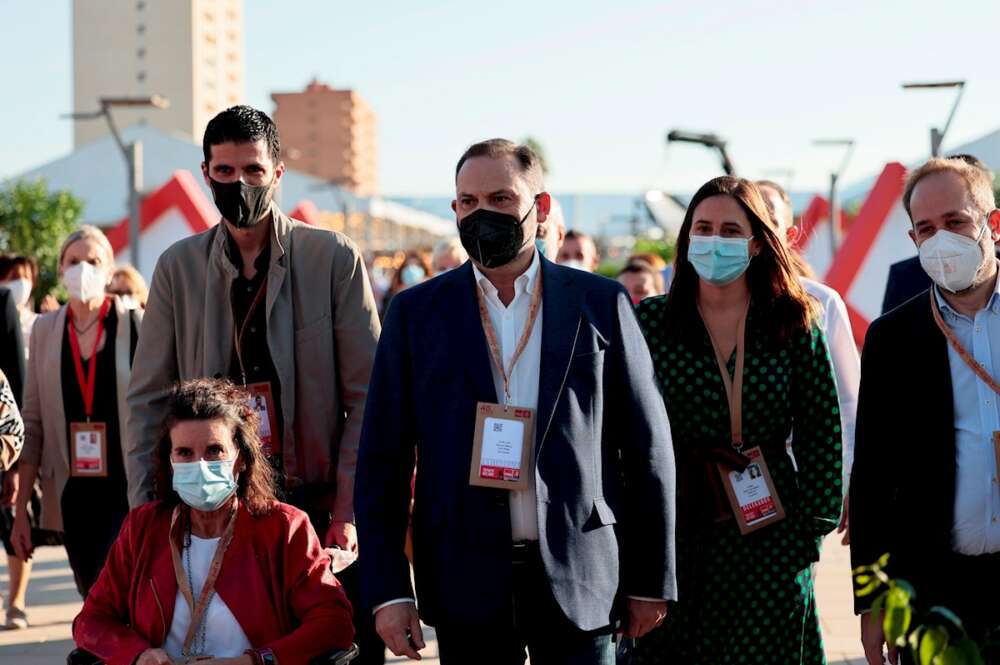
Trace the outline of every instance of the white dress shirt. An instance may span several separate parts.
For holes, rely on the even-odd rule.
[[[214,593],[205,614],[206,636],[204,653],[218,658],[242,656],[246,650],[252,648],[244,631],[224,601]],[[221,538],[202,539],[192,535],[190,554],[192,592],[196,602],[207,579],[212,559]],[[183,644],[192,619],[190,608],[179,589],[176,596],[172,621],[163,649],[173,661],[181,663]],[[181,553],[182,563],[186,556],[186,550]]]
[[[996,456],[992,437],[994,431],[1000,431],[1000,398],[986,383],[979,379],[955,350],[948,344],[949,361],[953,395],[955,424],[956,464],[957,468],[952,543],[955,552],[971,556],[1000,552],[1000,494]],[[949,306],[934,286],[942,318],[965,349],[995,379],[1000,380],[1000,291],[996,286],[985,308],[978,311],[973,320]]]
[[[510,370],[510,362],[527,325],[531,302],[537,279],[541,279],[539,258],[536,251],[529,268],[515,280],[515,296],[507,307],[500,301],[496,287],[472,264],[477,285],[484,297],[506,370]],[[510,405],[532,409],[536,413],[535,424],[537,420],[544,298],[527,343],[509,378]],[[527,476],[529,487],[523,491],[510,491],[510,503],[512,538],[513,542],[538,541],[538,525],[534,455],[535,431],[526,432],[527,441],[531,446],[528,468],[521,470]],[[491,357],[490,363],[498,401],[502,405],[504,398],[504,376]]]
[[[802,277],[799,281],[807,293],[817,299],[821,307],[820,328],[823,330],[831,360],[838,396],[843,444],[843,469],[845,494],[849,483],[850,472],[853,464],[857,408],[861,371],[859,354],[850,323],[846,306],[837,291],[817,281]]]

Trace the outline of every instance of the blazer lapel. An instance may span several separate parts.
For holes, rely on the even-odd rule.
[[[226,376],[229,370],[233,345],[233,325],[231,311],[231,292],[232,282],[237,275],[236,269],[226,256],[226,242],[224,225],[220,223],[215,229],[216,235],[213,242],[207,273],[203,309],[205,320],[203,344],[203,356],[204,360],[203,375],[209,377],[219,375]]]
[[[464,265],[455,270],[452,277],[455,293],[453,300],[458,320],[457,330],[459,335],[456,345],[450,348],[465,350],[459,356],[469,379],[475,389],[474,395],[478,401],[497,403],[498,397],[493,380],[492,361],[483,330],[476,291],[478,287],[471,261],[467,261]]]
[[[545,258],[541,258],[541,276],[543,280],[543,290],[542,319],[543,323],[538,406],[536,417],[536,440],[535,455],[537,459],[552,421],[569,370],[579,333],[582,317],[580,293],[574,284],[571,269],[557,267]]]

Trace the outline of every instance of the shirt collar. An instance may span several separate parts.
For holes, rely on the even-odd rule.
[[[515,298],[523,293],[532,292],[535,286],[535,282],[539,278],[540,266],[540,262],[539,255],[537,250],[533,250],[533,255],[531,263],[525,272],[518,276],[515,280]],[[477,283],[485,295],[495,295],[497,291],[496,287],[490,281],[479,269],[474,261],[472,264]]]
[[[959,318],[968,320],[970,318],[960,313],[952,307],[943,296],[940,288],[936,283],[933,287],[936,300],[940,310],[946,315],[953,319]],[[990,310],[994,314],[1000,315],[1000,271],[998,271],[993,291],[984,309]]]
[[[228,259],[236,269],[238,273],[242,273],[243,265],[242,256],[236,243],[227,229],[224,230],[225,240],[225,254]],[[271,243],[267,242],[254,261],[255,274],[255,278],[268,272],[269,268],[271,251]]]

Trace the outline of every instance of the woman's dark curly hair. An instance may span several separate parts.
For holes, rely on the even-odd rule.
[[[167,413],[156,459],[156,494],[169,506],[178,505],[181,500],[172,487],[172,468],[170,457],[172,446],[170,431],[178,422],[222,420],[230,428],[242,465],[237,481],[237,496],[252,515],[262,515],[270,512],[276,500],[273,469],[262,452],[258,433],[258,415],[248,404],[246,391],[226,380],[198,379],[182,383],[175,387],[168,400]]]

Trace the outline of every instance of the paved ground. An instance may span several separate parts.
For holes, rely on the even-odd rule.
[[[23,631],[0,631],[0,662],[4,665],[47,665],[64,662],[65,655],[73,648],[70,636],[70,624],[81,604],[62,548],[42,548],[38,552],[29,590],[29,615],[34,627]],[[838,539],[827,539],[818,572],[817,592],[827,653],[831,665],[864,665],[857,635],[858,623],[851,610],[851,590],[849,580],[849,559],[847,549],[841,546]],[[433,632],[428,632],[429,644],[422,662],[431,665],[438,665],[436,644],[433,640]],[[0,587],[6,592],[7,577],[6,560],[0,555]],[[405,660],[392,658],[388,662],[395,663]]]

